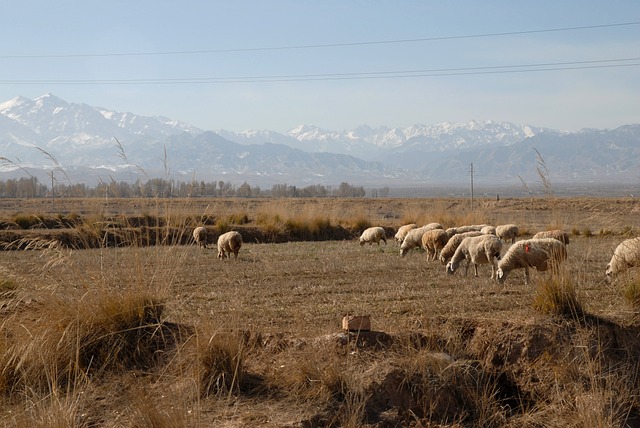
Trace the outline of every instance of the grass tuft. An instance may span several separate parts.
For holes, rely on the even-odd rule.
[[[533,307],[537,310],[545,314],[565,316],[575,318],[584,315],[582,306],[578,298],[575,285],[568,275],[564,275],[552,274],[545,277],[539,281],[533,303]]]
[[[21,321],[21,328],[11,332],[13,340],[4,355],[6,372],[11,374],[5,381],[5,392],[10,393],[30,390],[39,391],[48,390],[55,386],[63,388],[87,377],[106,372],[134,369],[148,369],[155,364],[168,344],[168,337],[164,333],[161,319],[164,306],[156,297],[140,291],[119,292],[106,290],[89,292],[80,298],[49,296],[32,318]]]
[[[637,275],[630,275],[624,286],[623,291],[623,295],[625,299],[630,305],[633,311],[633,317],[635,321],[640,321],[640,275],[636,274]]]
[[[227,395],[239,393],[244,390],[245,385],[244,382],[247,378],[245,364],[245,348],[243,342],[237,337],[230,335],[212,335],[199,354],[201,368],[200,383],[200,393],[202,397]]]

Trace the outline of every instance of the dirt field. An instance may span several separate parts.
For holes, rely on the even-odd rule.
[[[640,421],[640,404],[634,391],[640,386],[637,370],[640,345],[636,309],[623,292],[629,282],[638,281],[633,275],[608,284],[603,273],[615,246],[625,238],[640,235],[640,202],[634,199],[539,199],[479,200],[472,211],[468,201],[451,199],[315,200],[63,201],[0,201],[0,218],[10,224],[17,215],[62,216],[73,213],[86,218],[120,216],[172,217],[190,231],[193,217],[211,216],[210,243],[217,235],[216,221],[246,215],[242,225],[227,225],[240,231],[259,228],[258,217],[294,219],[299,223],[323,217],[349,231],[351,239],[270,243],[262,234],[249,235],[236,260],[219,260],[213,244],[205,250],[192,245],[133,246],[71,249],[53,245],[30,251],[5,251],[0,254],[0,278],[10,286],[3,299],[2,311],[5,353],[3,387],[5,402],[0,416],[5,426],[51,426],[53,422],[69,426],[233,426],[309,427],[318,426],[636,426]],[[464,276],[464,269],[448,276],[441,262],[427,261],[423,252],[415,251],[402,258],[390,232],[387,245],[358,246],[358,224],[381,225],[392,230],[407,222],[441,222],[445,227],[470,223],[519,224],[522,239],[540,230],[558,227],[570,233],[569,257],[558,274],[574,291],[582,310],[572,316],[546,313],[533,305],[553,274],[532,271],[532,284],[525,286],[523,270],[513,272],[504,286],[490,279],[489,265],[480,266],[480,277]],[[47,336],[67,328],[62,319],[48,319],[49,305],[66,306],[81,314],[83,302],[110,293],[120,297],[149,294],[162,303],[162,313],[156,321],[158,331],[182,331],[163,348],[154,348],[153,364],[107,365],[97,370],[76,364],[83,380],[59,382],[54,373],[44,376],[46,387],[36,386],[23,374],[32,360],[15,357],[15,350],[35,348],[48,323]],[[209,360],[202,357],[214,338],[234,338],[234,382],[203,390],[203,375]],[[348,314],[370,316],[374,332],[351,336],[341,330],[341,318]],[[29,240],[49,229],[32,229],[22,232]],[[18,341],[29,330],[30,346]],[[67,364],[58,355],[54,367]],[[56,372],[45,363],[40,370]]]

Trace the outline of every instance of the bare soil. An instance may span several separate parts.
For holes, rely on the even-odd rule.
[[[278,200],[60,200],[0,200],[0,219],[10,224],[17,215],[36,214],[43,218],[76,214],[85,218],[154,217],[212,219],[208,229],[211,244],[217,235],[216,222],[233,214],[246,213],[248,222],[231,226],[246,238],[237,260],[217,260],[214,244],[203,250],[189,242],[192,221],[183,221],[182,241],[168,245],[101,246],[83,249],[80,237],[74,244],[0,253],[0,278],[17,283],[17,292],[5,297],[0,315],[5,323],[35,316],[50,296],[85,296],[100,290],[151,289],[164,298],[163,323],[182,327],[186,333],[165,350],[167,358],[148,368],[94,375],[79,394],[74,394],[74,423],[79,426],[238,426],[296,427],[329,426],[594,426],[640,425],[640,403],[635,396],[640,350],[636,308],[623,296],[624,280],[608,284],[603,273],[615,246],[627,237],[640,235],[640,201],[633,199],[534,198],[477,201],[473,211],[465,199]],[[514,272],[504,286],[491,280],[488,265],[480,266],[480,277],[464,276],[464,270],[448,276],[440,262],[430,261],[418,250],[402,258],[392,238],[394,229],[409,221],[438,221],[447,227],[466,223],[519,224],[522,238],[555,226],[570,232],[569,257],[560,274],[572,282],[584,312],[572,317],[541,313],[532,304],[549,273],[532,272],[533,284],[525,286],[523,272]],[[194,330],[240,337],[245,347],[245,389],[212,395],[200,395],[193,379],[175,365]],[[329,217],[337,235],[320,241],[288,240],[263,230],[255,221],[260,214],[288,218]],[[50,243],[60,233],[79,233],[77,228],[39,228],[24,230],[14,227],[0,234],[5,244],[39,237]],[[388,244],[359,246],[357,240],[361,220],[388,228]],[[0,416],[5,426],[17,426],[30,411],[22,401],[8,396]],[[349,333],[341,330],[341,318],[348,314],[371,316],[373,332]],[[333,390],[327,386],[332,375],[340,379],[341,386]],[[156,425],[140,422],[156,414]],[[291,238],[291,229],[280,232]],[[321,383],[329,393],[314,386]]]

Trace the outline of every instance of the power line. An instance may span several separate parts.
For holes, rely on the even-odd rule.
[[[147,56],[190,55],[226,53],[261,51],[273,51],[294,50],[328,48],[394,44],[427,42],[465,39],[499,37],[519,35],[587,30],[640,25],[640,21],[593,25],[516,31],[472,34],[418,38],[337,43],[298,45],[273,46],[238,48],[230,48],[199,50],[187,50],[143,52],[90,53],[68,54],[34,54],[12,55],[0,55],[0,59],[34,59],[67,58],[110,57]]]
[[[412,70],[313,74],[304,74],[248,76],[212,77],[158,78],[122,79],[68,79],[64,80],[46,79],[0,80],[0,84],[23,85],[43,84],[60,85],[93,85],[138,84],[216,84],[249,83],[290,82],[352,80],[390,79],[449,76],[503,74],[541,72],[631,67],[640,66],[640,57],[631,58],[609,59],[583,61],[536,63],[512,65],[452,68]]]

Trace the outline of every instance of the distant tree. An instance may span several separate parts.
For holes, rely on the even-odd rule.
[[[239,186],[236,192],[237,197],[250,198],[252,195],[252,190],[250,185],[245,181],[242,185]]]
[[[335,196],[340,197],[363,197],[367,194],[362,186],[358,187],[353,186],[343,181],[339,186],[335,193]]]

